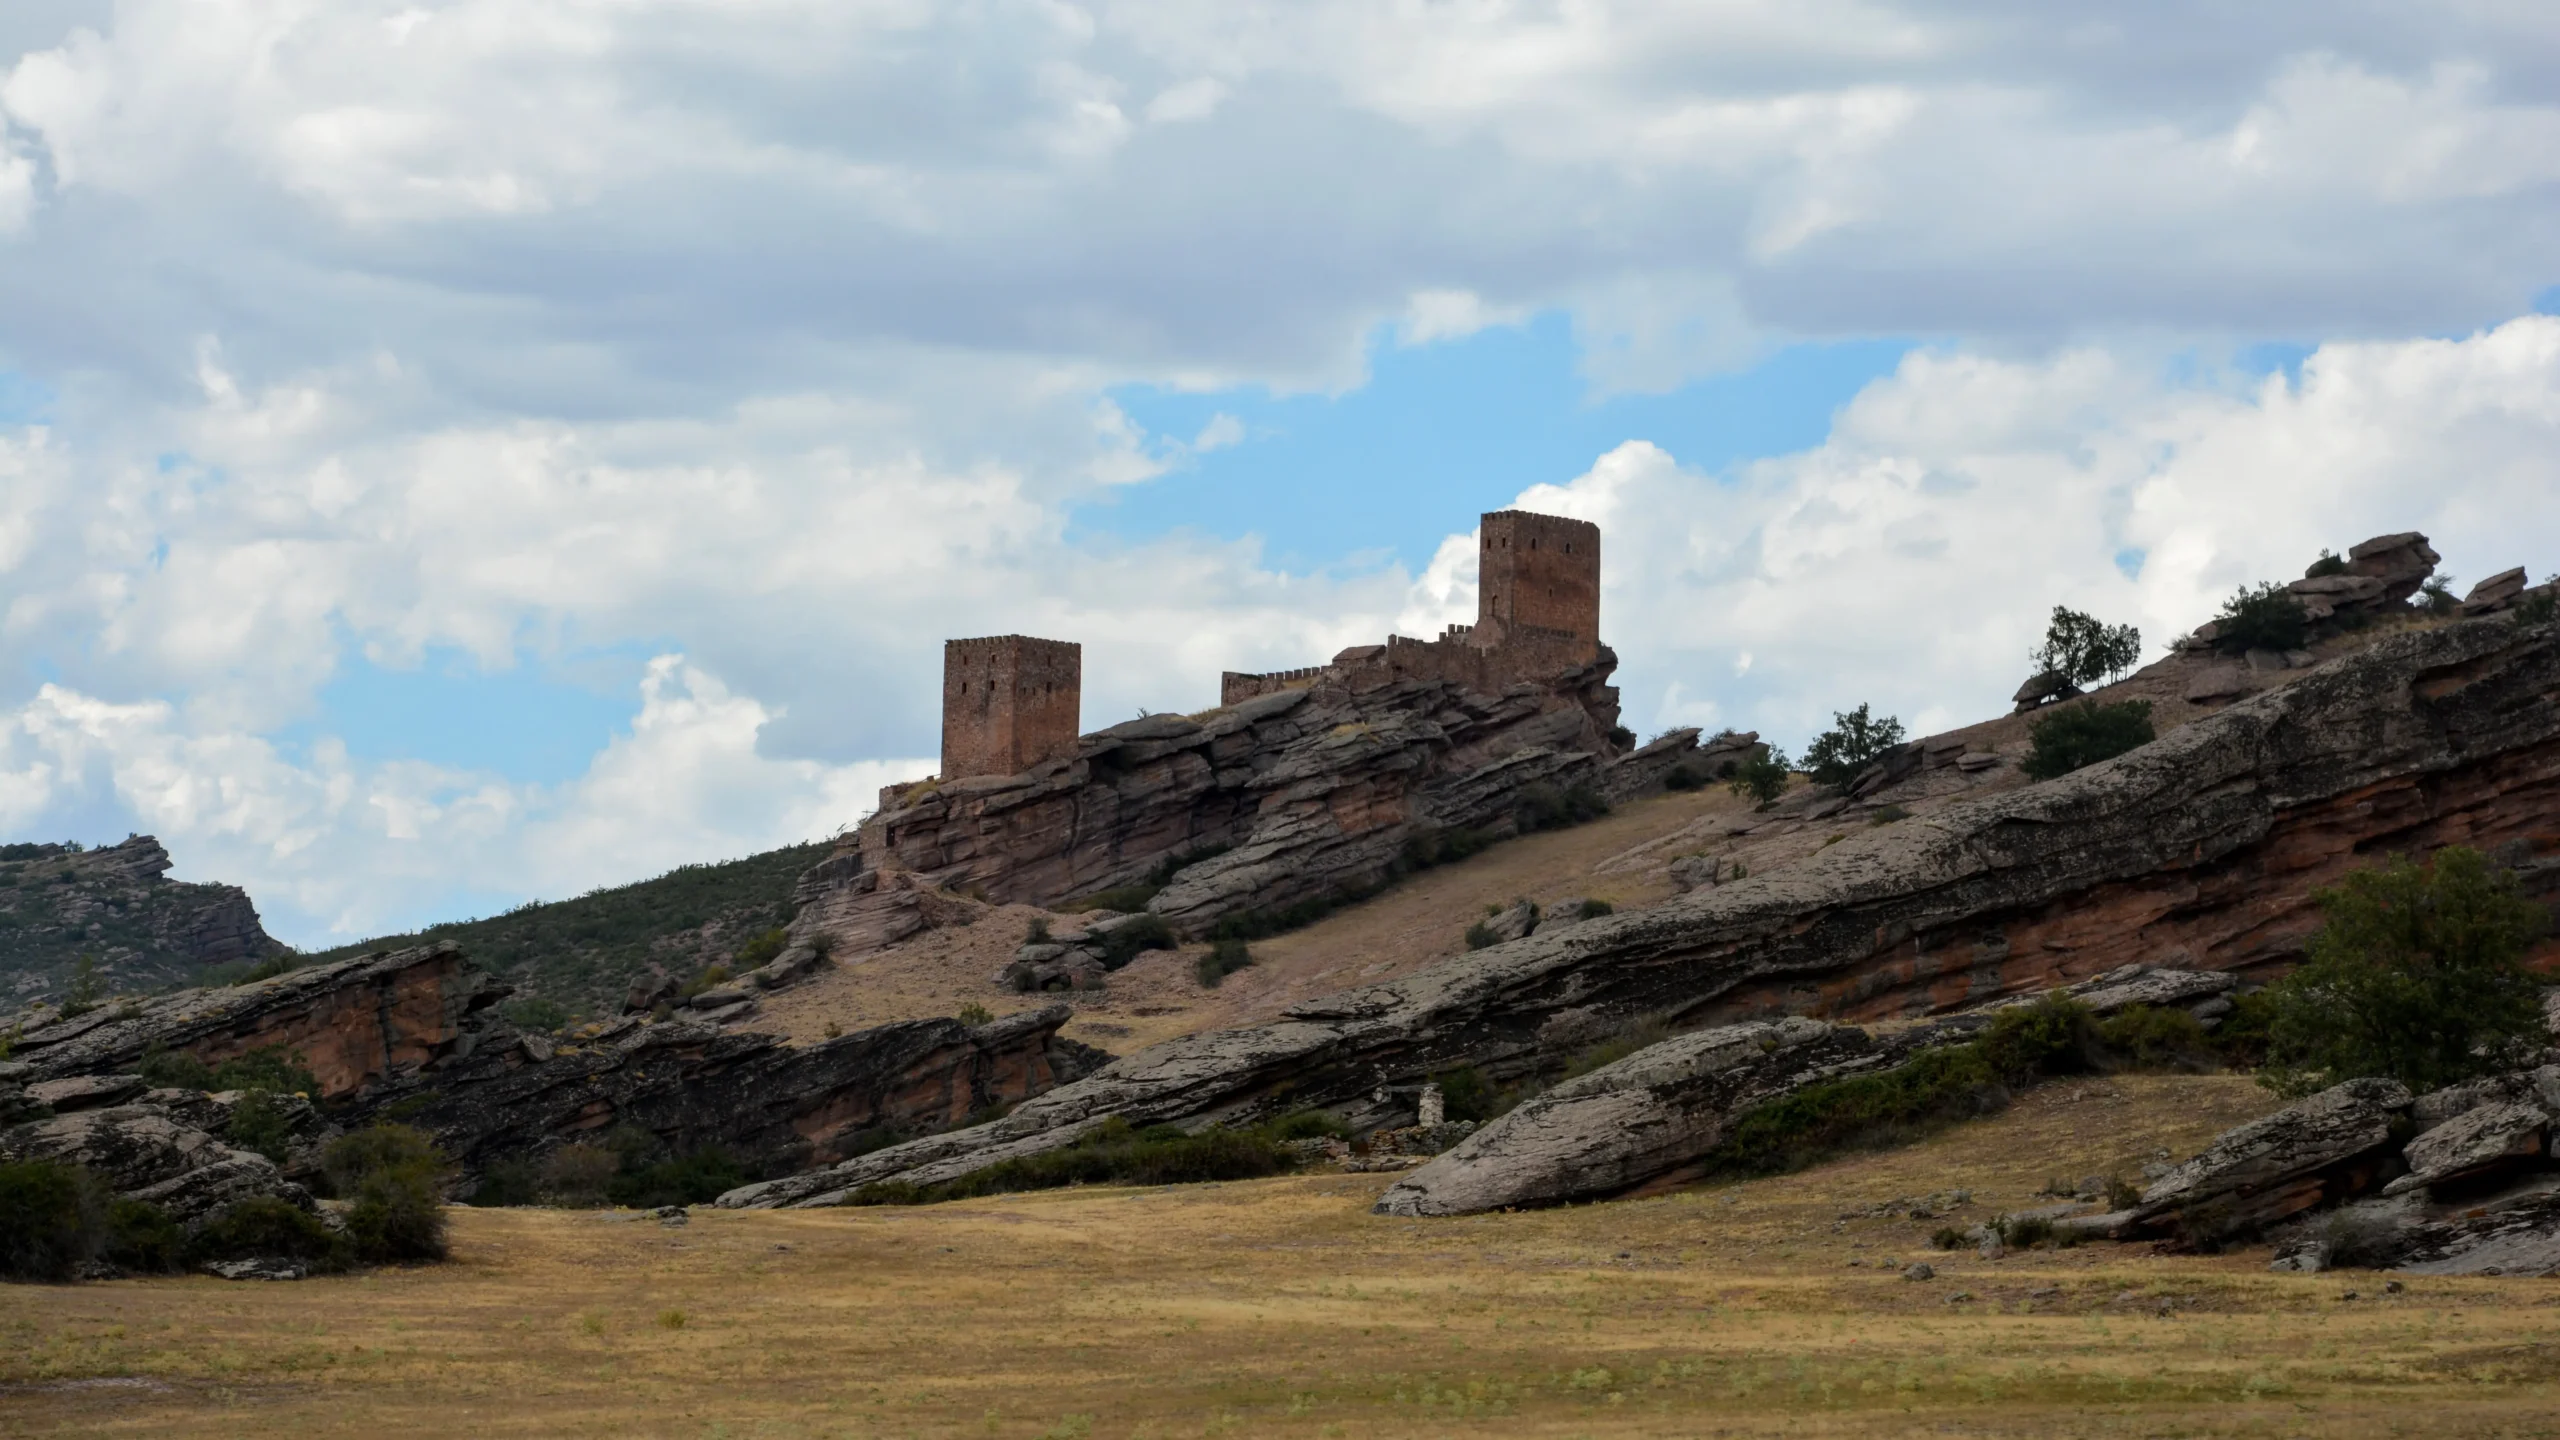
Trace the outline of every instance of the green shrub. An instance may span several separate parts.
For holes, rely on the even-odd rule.
[[[2048,780],[2130,751],[2155,739],[2150,700],[2130,700],[2112,703],[2083,702],[2058,705],[2030,723],[2031,747],[2020,766],[2030,779]]]
[[[136,1199],[120,1197],[108,1201],[103,1259],[122,1270],[140,1274],[166,1274],[181,1269],[185,1243],[184,1232],[177,1222],[158,1206]]]
[[[964,1005],[955,1013],[953,1018],[964,1025],[974,1028],[991,1023],[995,1017],[983,1004],[973,1001]]]
[[[2051,996],[2034,1004],[2003,1009],[1974,1041],[1925,1051],[1893,1069],[1817,1083],[1744,1112],[1708,1162],[1711,1170],[1780,1174],[1845,1150],[1898,1143],[2005,1105],[2009,1087],[2046,1075],[2086,1069],[2094,1028],[2086,1007],[2065,997]]]
[[[2210,1067],[2219,1052],[2213,1036],[2192,1014],[2180,1009],[2133,1005],[2096,1024],[2097,1044],[2110,1061],[2107,1068],[2150,1071],[2173,1070],[2201,1070]]]
[[[2075,686],[2087,686],[2102,680],[2110,680],[2133,668],[2140,656],[2140,631],[2132,626],[2108,626],[2090,615],[2057,605],[2052,612],[2044,644],[2028,657],[2039,674],[2052,674]]]
[[[66,1281],[77,1277],[81,1265],[98,1257],[106,1245],[107,1200],[104,1189],[86,1170],[46,1160],[0,1162],[0,1279],[19,1281]]]
[[[232,1203],[195,1232],[186,1243],[183,1256],[189,1263],[264,1258],[295,1259],[318,1270],[343,1269],[353,1259],[350,1244],[315,1216],[282,1199],[271,1196],[257,1196]]]
[[[153,1086],[218,1091],[268,1092],[317,1096],[321,1087],[315,1075],[307,1068],[299,1054],[280,1044],[256,1048],[212,1067],[188,1052],[155,1051],[144,1054],[135,1070]]]
[[[1261,1128],[1272,1140],[1283,1142],[1314,1138],[1348,1139],[1351,1133],[1346,1123],[1331,1112],[1319,1109],[1309,1109],[1290,1113]]]
[[[1611,725],[1608,733],[1611,743],[1620,750],[1628,750],[1635,747],[1637,738],[1634,732],[1622,724]]]
[[[2560,575],[2546,580],[2543,587],[2525,596],[2518,604],[2514,612],[2522,625],[2546,625],[2560,615]]]
[[[213,1070],[197,1057],[187,1052],[152,1050],[146,1052],[136,1064],[135,1071],[153,1087],[213,1091],[216,1087]]]
[[[786,927],[776,926],[757,933],[745,941],[735,953],[734,968],[739,973],[758,968],[779,957],[789,943]]]
[[[1102,910],[1123,913],[1143,912],[1147,904],[1163,887],[1157,883],[1112,888],[1066,903],[1058,908],[1073,912]]]
[[[1561,788],[1541,783],[1525,787],[1515,801],[1514,817],[1517,830],[1523,834],[1565,828],[1607,815],[1610,808],[1606,798],[1593,787],[1582,785]]]
[[[2421,584],[2418,599],[2420,606],[2430,614],[2440,616],[2458,613],[2461,602],[2451,589],[2453,576],[2440,573],[2430,577]]]
[[[556,1001],[541,996],[507,1002],[500,1010],[506,1020],[521,1030],[544,1033],[556,1032],[566,1027],[574,1018],[569,1010]]]
[[[1736,764],[1727,784],[1733,794],[1749,799],[1756,805],[1764,806],[1778,799],[1784,792],[1792,773],[1788,759],[1782,750],[1774,746],[1762,746]]]
[[[629,1165],[607,1185],[607,1195],[617,1204],[639,1208],[703,1204],[754,1179],[733,1157],[719,1147],[708,1147],[682,1155],[639,1166]]]
[[[1204,987],[1215,988],[1221,984],[1225,976],[1255,964],[1244,940],[1222,939],[1213,942],[1210,950],[1198,959],[1195,973]]]
[[[1471,951],[1487,948],[1499,942],[1499,938],[1487,922],[1479,921],[1470,925],[1464,934],[1464,940],[1467,948]]]
[[[1676,764],[1665,774],[1664,783],[1666,789],[1677,792],[1693,792],[1704,788],[1713,777],[1704,765],[1695,761],[1685,760]]]
[[[1401,873],[1410,873],[1464,860],[1488,848],[1494,839],[1481,830],[1465,827],[1425,832],[1406,841],[1401,853]]]
[[[2305,578],[2322,578],[2346,574],[2350,568],[2347,561],[2324,547],[2319,556],[2305,572]]]
[[[1869,817],[1871,827],[1895,823],[1910,817],[1910,811],[1898,805],[1889,804],[1877,808]]]
[[[252,1090],[243,1095],[233,1107],[224,1135],[227,1142],[237,1148],[254,1152],[280,1165],[288,1158],[292,1140],[290,1121],[287,1111],[274,1091]]]
[[[1586,920],[1606,916],[1614,913],[1614,907],[1610,902],[1595,898],[1583,900],[1576,910],[1576,918]]]
[[[1971,1243],[1969,1235],[1964,1229],[1953,1226],[1943,1226],[1931,1235],[1930,1243],[1934,1248],[1944,1251],[1960,1249]]]
[[[2519,1066],[2548,1042],[2538,982],[2521,962],[2548,919],[2540,907],[2519,895],[2515,880],[2469,847],[2447,846],[2423,867],[2402,856],[2384,867],[2354,872],[2339,886],[2316,893],[2325,921],[2310,943],[2308,962],[2269,990],[2268,1061],[2261,1080],[2282,1093],[2303,1094],[2358,1076],[2387,1076],[2421,1092]]]
[[[67,995],[60,1009],[61,1017],[68,1020],[97,1010],[102,1000],[103,982],[98,972],[97,958],[94,953],[83,953],[77,958],[69,981]],[[71,879],[73,872],[64,871],[64,879]]]
[[[357,1258],[370,1262],[443,1259],[446,1253],[446,1226],[440,1199],[445,1159],[424,1132],[400,1124],[378,1124],[336,1139],[322,1152],[322,1170],[337,1193],[353,1202],[346,1214],[348,1235]]]
[[[1294,1169],[1295,1156],[1269,1130],[1208,1129],[1192,1135],[1167,1124],[1136,1129],[1114,1116],[1069,1146],[1007,1161],[945,1183],[922,1187],[894,1184],[865,1186],[851,1198],[855,1205],[931,1203],[974,1196],[1086,1184],[1157,1185],[1257,1178]]]
[[[2215,647],[2228,653],[2236,654],[2255,649],[2286,651],[2303,648],[2308,639],[2308,618],[2298,598],[2281,585],[2269,581],[2254,587],[2243,586],[2224,605],[2216,620]]]
[[[1105,970],[1116,971],[1130,963],[1140,954],[1150,950],[1171,950],[1179,948],[1179,942],[1170,925],[1159,915],[1142,914],[1113,928],[1103,939],[1100,948]]]
[[[1030,921],[1021,944],[1028,946],[1053,943],[1050,918],[1043,916]]]
[[[520,1157],[489,1162],[483,1166],[479,1183],[464,1202],[475,1207],[513,1207],[534,1205],[545,1198],[541,1168],[532,1160]]]
[[[1512,1108],[1506,1097],[1476,1066],[1462,1066],[1432,1077],[1442,1092],[1445,1118],[1454,1121],[1486,1122]]]
[[[1834,713],[1835,726],[1812,741],[1803,757],[1813,782],[1835,788],[1844,787],[1889,750],[1903,741],[1903,727],[1896,717],[1873,718],[1868,704],[1861,703],[1854,711]]]

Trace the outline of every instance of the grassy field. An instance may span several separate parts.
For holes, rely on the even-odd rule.
[[[2560,1432],[2560,1282],[2414,1279],[2393,1295],[2376,1275],[2272,1276],[2263,1251],[2193,1258],[2106,1245],[1989,1260],[1922,1249],[1936,1226],[2028,1204],[2048,1177],[2125,1170],[2165,1150],[2181,1154],[2270,1102],[2243,1079],[2130,1077],[2046,1086],[2002,1115],[1913,1147],[1792,1176],[1564,1210],[1431,1222],[1369,1216],[1382,1176],[1318,1174],[1223,1186],[1054,1192],[925,1209],[697,1215],[682,1229],[594,1212],[456,1211],[457,1264],[276,1286],[187,1279],[0,1290],[0,1431],[13,1435],[1287,1436],[2092,1435],[2526,1436]],[[1884,1203],[1960,1186],[1975,1202],[1943,1219],[1916,1220]],[[1927,1256],[1939,1278],[1906,1282],[1881,1262]]]

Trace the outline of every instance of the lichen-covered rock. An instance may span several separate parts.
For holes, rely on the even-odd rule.
[[[207,965],[263,960],[286,953],[284,947],[265,933],[251,899],[236,886],[170,881],[171,856],[152,836],[134,836],[116,845],[83,850],[61,845],[21,844],[0,849],[0,929],[9,939],[0,949],[0,990],[20,1002],[63,1000],[83,956],[94,966],[93,978],[111,992],[152,990],[196,979]]]
[[[2136,1210],[2136,1229],[2202,1238],[2254,1232],[2307,1210],[2379,1187],[2396,1165],[2395,1124],[2404,1121],[2412,1098],[2404,1085],[2381,1079],[2350,1080],[2218,1137],[2204,1152],[2171,1170],[2145,1191]]]
[[[1375,1205],[1376,1213],[1409,1216],[1465,1214],[1506,1207],[1549,1205],[1610,1195],[1671,1176],[1704,1157],[1726,1138],[1732,1121],[1751,1106],[1835,1073],[1869,1053],[1872,1044],[1864,1032],[1807,1019],[1719,1027],[1667,1040],[1533,1097],[1390,1187]]]
[[[121,1196],[156,1204],[182,1223],[193,1223],[240,1199],[263,1195],[281,1197],[308,1208],[308,1193],[286,1180],[273,1161],[233,1147],[153,1106],[116,1106],[81,1111],[23,1124],[0,1133],[0,1153],[14,1160],[42,1159],[85,1167]]]
[[[2403,1154],[2408,1173],[2389,1183],[2385,1190],[2395,1192],[2468,1180],[2512,1169],[2545,1156],[2553,1115],[2539,1104],[2504,1101],[2476,1106],[2410,1140]]]

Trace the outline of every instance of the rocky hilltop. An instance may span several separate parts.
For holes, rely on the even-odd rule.
[[[1059,904],[1143,886],[1143,907],[1186,936],[1359,896],[1434,855],[1453,836],[1475,844],[1517,833],[1531,797],[1583,791],[1620,798],[1658,787],[1670,768],[1697,752],[1694,731],[1629,754],[1618,729],[1614,655],[1601,648],[1599,660],[1487,694],[1459,682],[1347,666],[1306,672],[1291,686],[1196,716],[1150,715],[1083,737],[1071,752],[1016,774],[890,788],[880,810],[803,879],[793,939],[842,959],[870,952],[963,913],[968,901]]]
[[[285,947],[266,934],[248,894],[230,885],[168,881],[171,857],[154,837],[136,835],[115,846],[97,848],[31,843],[0,846],[0,984],[18,1003],[65,1000],[81,958],[90,958],[101,991],[154,989],[197,981],[206,967],[258,962],[285,953]]]
[[[2046,988],[2139,961],[2196,970],[2271,972],[2294,962],[2315,922],[2311,893],[2382,852],[2464,843],[2492,852],[2547,900],[2560,878],[2560,625],[2499,614],[2393,635],[2168,733],[2150,745],[2058,780],[1964,800],[1852,834],[1789,869],[1689,893],[1652,910],[1551,927],[1394,982],[1298,1006],[1280,1023],[1168,1042],[1031,1102],[995,1124],[916,1142],[730,1197],[734,1204],[831,1203],[876,1180],[933,1183],[1019,1153],[1067,1143],[1106,1117],[1202,1126],[1309,1104],[1337,1107],[1361,1127],[1404,1122],[1420,1081],[1463,1064],[1500,1079],[1553,1071],[1569,1054],[1641,1018],[1685,1028],[1785,1015],[1852,1020],[1913,1016]]]

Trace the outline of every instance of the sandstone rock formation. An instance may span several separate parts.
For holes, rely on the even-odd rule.
[[[507,995],[507,988],[467,964],[459,948],[448,943],[317,965],[237,986],[187,990],[146,1000],[120,1002],[72,1019],[53,1018],[19,1033],[13,1053],[37,1080],[119,1073],[154,1051],[183,1052],[212,1065],[272,1045],[299,1055],[320,1083],[323,1099],[344,1097],[393,1076],[425,1069],[469,1053],[478,1036],[469,1019]]]
[[[82,955],[93,957],[99,981],[111,990],[138,990],[194,981],[206,966],[268,959],[285,949],[265,933],[249,897],[237,887],[165,880],[172,862],[166,850],[151,836],[135,836],[114,846],[79,851],[63,845],[27,844],[0,846],[0,981],[21,1002],[65,1000],[73,967]]]
[[[1407,1216],[1448,1215],[1617,1195],[1645,1183],[1670,1179],[1721,1143],[1732,1120],[1753,1106],[1870,1059],[1872,1044],[1863,1031],[1800,1018],[1717,1027],[1668,1040],[1534,1097],[1390,1187],[1375,1205],[1376,1213]]]
[[[2404,1121],[2412,1096],[2397,1082],[2367,1079],[2349,1081],[2220,1136],[2205,1152],[2180,1165],[2149,1187],[2131,1216],[2131,1229],[2204,1240],[2254,1233],[2291,1216],[2373,1189],[2396,1168],[2395,1127]]]
[[[2146,960],[2192,969],[2270,972],[2293,963],[2318,919],[2310,895],[2383,851],[2468,842],[2501,857],[2537,896],[2560,889],[2560,847],[2546,821],[2560,797],[2560,628],[2499,616],[2398,635],[2179,729],[2134,752],[2054,781],[1972,799],[1842,840],[1804,864],[1474,953],[1387,984],[1302,1004],[1277,1024],[1168,1042],[1028,1103],[997,1124],[863,1157],[846,1167],[739,1198],[738,1203],[806,1203],[931,1164],[938,1172],[1011,1149],[1040,1146],[1109,1115],[1199,1125],[1313,1104],[1337,1107],[1358,1127],[1395,1118],[1381,1093],[1468,1064],[1499,1080],[1555,1070],[1574,1052],[1643,1015],[1694,1028],[1793,1013],[1855,1019],[1927,1014],[2054,986]]]
[[[1694,742],[1647,748],[1611,787],[1614,658],[1603,649],[1600,660],[1488,696],[1447,680],[1386,676],[1366,689],[1327,680],[1253,697],[1198,717],[1150,715],[1081,738],[1073,753],[1016,774],[891,788],[877,814],[809,875],[792,937],[846,958],[958,917],[968,898],[1052,904],[1123,887],[1160,886],[1145,905],[1185,933],[1200,933],[1229,916],[1357,895],[1417,862],[1415,848],[1448,831],[1511,834],[1522,792],[1539,785],[1643,793],[1697,749]]]
[[[675,1155],[718,1147],[753,1172],[787,1172],[838,1161],[868,1143],[958,1125],[973,1115],[1028,1098],[1097,1069],[1107,1055],[1056,1035],[1071,1013],[1055,1006],[972,1026],[950,1019],[901,1022],[801,1047],[688,1019],[650,1025],[633,1018],[560,1045],[495,1031],[468,1057],[376,1087],[344,1110],[347,1124],[386,1114],[426,1130],[469,1176],[503,1161],[537,1159],[559,1143],[600,1139],[617,1127],[634,1125]]]

